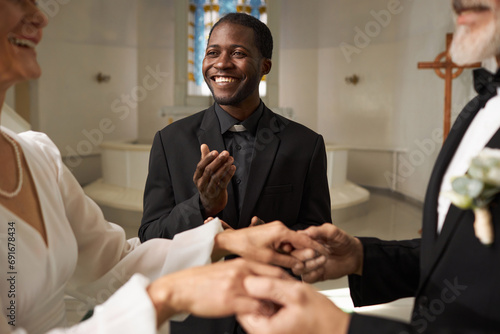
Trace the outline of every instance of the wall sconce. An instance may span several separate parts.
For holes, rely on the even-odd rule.
[[[111,76],[110,75],[106,75],[101,72],[99,72],[96,77],[97,82],[100,83],[106,83],[110,81],[111,80]]]
[[[346,83],[348,84],[357,85],[358,81],[359,83],[360,78],[356,75],[355,74],[351,76],[345,78]]]

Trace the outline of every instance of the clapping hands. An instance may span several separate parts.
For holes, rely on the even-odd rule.
[[[236,170],[234,164],[234,158],[230,156],[228,152],[224,151],[220,153],[216,151],[210,151],[206,144],[202,144],[200,149],[201,151],[201,158],[198,164],[195,172],[193,176],[193,181],[197,188],[200,195],[200,200],[205,212],[206,217],[214,216],[226,207],[228,199],[227,187]]]

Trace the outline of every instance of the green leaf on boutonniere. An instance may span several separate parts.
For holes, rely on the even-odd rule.
[[[497,149],[485,148],[478,156],[472,159],[471,164],[467,173],[471,176],[471,178],[482,180],[484,182],[491,185],[500,186],[500,151]]]
[[[486,174],[488,170],[486,167],[479,163],[479,162],[477,158],[473,160],[473,164],[470,167],[467,173],[472,178],[476,179],[483,180],[486,178]]]
[[[480,180],[471,178],[467,176],[462,176],[456,178],[452,180],[452,187],[454,191],[461,195],[466,196],[472,198],[476,198],[480,195],[484,188],[484,183]]]
[[[500,149],[484,148],[476,158],[472,159],[470,167],[465,175],[451,179],[452,191],[446,192],[442,194],[451,200],[454,205],[462,209],[473,209],[475,218],[474,225],[475,236],[485,245],[491,245],[494,241],[494,233],[491,213],[489,206],[500,192]]]

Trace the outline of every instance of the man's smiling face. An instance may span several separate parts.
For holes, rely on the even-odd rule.
[[[261,78],[270,71],[271,65],[271,61],[263,57],[256,46],[254,32],[251,28],[236,24],[224,22],[214,28],[207,47],[202,69],[205,80],[211,91],[216,102],[222,106],[233,106],[245,108],[247,106],[252,108],[260,102],[259,91],[259,86]]]

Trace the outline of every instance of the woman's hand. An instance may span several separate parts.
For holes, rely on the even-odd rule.
[[[157,312],[157,321],[158,326],[174,315],[181,313],[190,313],[203,317],[225,317],[236,313],[243,314],[257,311],[261,306],[261,301],[247,295],[243,282],[248,277],[263,276],[283,279],[287,280],[292,279],[281,269],[276,267],[240,259],[236,259],[206,266],[192,268],[164,276],[154,281],[148,286],[147,291]]]

